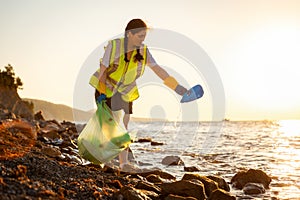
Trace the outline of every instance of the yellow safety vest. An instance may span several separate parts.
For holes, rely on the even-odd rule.
[[[139,62],[134,60],[135,55],[138,54],[136,50],[133,51],[129,62],[127,64],[124,60],[125,56],[124,49],[124,37],[119,39],[115,39],[110,41],[112,45],[112,49],[110,59],[110,64],[107,69],[106,88],[106,95],[108,98],[113,96],[117,92],[122,93],[122,99],[127,102],[131,102],[137,99],[139,96],[138,87],[137,89],[136,81],[144,72],[145,67],[146,63],[146,54],[147,48],[144,44],[140,49],[140,53],[145,59]],[[92,76],[90,80],[90,84],[99,91],[100,89],[99,79],[100,67]]]

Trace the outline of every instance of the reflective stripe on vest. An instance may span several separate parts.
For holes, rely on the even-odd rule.
[[[140,62],[134,62],[134,58],[137,53],[135,49],[132,53],[129,64],[124,61],[125,54],[124,51],[124,38],[120,38],[122,39],[117,39],[110,41],[112,44],[112,51],[110,59],[110,64],[107,69],[106,88],[106,96],[109,97],[113,96],[117,91],[122,94],[123,101],[131,102],[135,100],[139,97],[138,89],[135,82],[144,72],[145,67],[146,63],[146,51],[147,49],[145,44],[140,51],[141,55],[145,58]],[[98,69],[93,75],[90,80],[90,84],[98,90],[99,90],[99,77],[100,69]]]

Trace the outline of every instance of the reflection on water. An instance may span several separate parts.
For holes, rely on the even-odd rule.
[[[271,165],[272,169],[272,175],[277,178],[278,183],[275,182],[274,185],[278,184],[280,187],[274,188],[285,195],[281,197],[292,199],[300,199],[300,121],[296,120],[290,120],[288,121],[279,121],[278,124],[279,125],[278,129],[274,130],[274,134],[273,138],[275,144],[274,155],[276,162]]]
[[[201,169],[202,175],[214,174],[223,176],[228,182],[236,172],[242,169],[254,168],[263,170],[273,178],[269,189],[265,194],[251,197],[253,199],[271,199],[271,197],[279,199],[300,199],[300,120],[274,122],[266,121],[251,121],[235,122],[228,121],[220,123],[201,122],[185,123],[161,123],[157,122],[153,123],[139,122],[132,123],[131,128],[139,130],[137,137],[151,137],[153,140],[166,143],[165,145],[156,147],[146,143],[142,144],[134,143],[132,147],[138,160],[143,162],[150,163],[157,167],[164,168],[165,166],[161,165],[161,160],[167,155],[180,155],[187,166],[194,165],[198,165]],[[182,167],[167,167],[166,170],[180,177],[184,174]],[[238,190],[231,191],[240,199],[250,198]],[[220,127],[221,124],[221,129],[211,129],[212,125]],[[210,142],[214,143],[216,141],[218,142],[212,146],[205,144]],[[212,149],[209,151],[202,150],[208,146]]]
[[[299,136],[300,134],[300,125],[299,120],[283,120],[278,122],[279,126],[279,127],[278,131],[283,134],[283,135],[288,137]]]

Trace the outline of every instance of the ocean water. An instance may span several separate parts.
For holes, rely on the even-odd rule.
[[[293,200],[300,199],[300,120],[291,120],[289,121],[248,121],[200,122],[130,122],[129,130],[137,130],[136,138],[150,138],[154,141],[164,143],[164,145],[158,146],[153,146],[149,143],[133,143],[131,147],[137,160],[147,165],[146,167],[158,167],[174,175],[180,179],[184,173],[183,166],[165,166],[161,164],[163,158],[170,155],[176,155],[180,156],[186,166],[197,166],[201,169],[198,173],[204,175],[218,175],[224,178],[228,183],[238,171],[252,168],[262,170],[272,177],[272,181],[269,188],[265,194],[249,196],[244,194],[241,190],[237,190],[232,187],[231,193],[236,195],[237,199],[280,199]]]

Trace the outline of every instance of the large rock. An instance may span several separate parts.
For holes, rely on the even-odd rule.
[[[207,176],[202,176],[198,174],[186,173],[182,178],[182,180],[191,180],[195,179],[200,181],[204,184],[205,190],[206,195],[209,196],[210,196],[210,195],[214,190],[218,189],[218,187],[217,183],[216,183],[212,180],[206,177]]]
[[[159,184],[163,183],[164,182],[164,178],[163,180],[160,176],[153,174],[151,174],[146,177],[147,181],[152,183]]]
[[[229,192],[230,191],[230,187],[228,183],[221,177],[217,176],[210,175],[206,177],[212,180],[217,183],[217,184],[219,188]]]
[[[244,186],[248,183],[262,183],[265,188],[269,188],[269,185],[271,181],[271,177],[269,177],[266,173],[261,170],[250,169],[247,171],[241,171],[234,175],[232,179],[231,180],[232,185],[233,183],[233,187],[235,187],[239,189],[243,189]]]
[[[218,190],[213,191],[211,195],[209,196],[208,200],[235,200],[236,198],[234,196],[230,195],[230,193],[221,189],[216,189]]]
[[[167,165],[184,165],[184,163],[180,157],[178,156],[167,156],[162,160],[162,164]]]
[[[30,109],[28,102],[21,100],[19,101],[17,101],[12,109],[12,112],[16,114],[16,115],[21,117],[22,118],[30,119],[30,120],[34,118],[34,114],[33,110]]]
[[[162,195],[166,196],[170,194],[177,195],[185,197],[193,197],[199,200],[205,200],[206,198],[206,196],[204,190],[204,184],[199,181],[195,180],[191,181],[185,180],[180,180],[182,181],[178,181],[171,183],[163,183],[161,186]]]
[[[30,103],[27,102],[22,100],[18,94],[17,91],[17,89],[13,88],[8,88],[0,85],[0,103],[2,106],[0,107],[7,109],[8,111],[13,113],[18,116],[22,118],[31,119],[33,119],[34,114],[32,109],[30,107]]]
[[[158,194],[160,194],[161,191],[160,188],[156,186],[152,183],[147,182],[143,181],[139,181],[135,187],[137,189],[147,190],[148,191],[152,191]]]
[[[39,111],[34,114],[34,119],[38,121],[40,121],[38,120],[44,121],[45,119],[42,113],[42,111]]]
[[[143,170],[143,172],[137,174],[144,177],[146,177],[150,175],[156,175],[164,179],[173,180],[177,179],[176,178],[176,177],[169,173],[163,171],[159,169],[155,168],[156,169],[151,169]]]
[[[121,199],[128,200],[151,200],[151,198],[149,197],[141,191],[137,189],[127,186],[123,186],[121,190],[115,193],[114,194],[112,198],[117,200]]]

